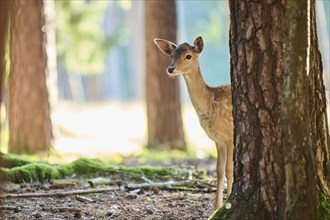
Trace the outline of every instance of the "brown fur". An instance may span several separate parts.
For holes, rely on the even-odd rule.
[[[209,138],[215,141],[218,155],[217,160],[217,191],[215,204],[215,208],[222,206],[223,195],[224,175],[226,174],[228,183],[227,192],[228,196],[230,194],[233,181],[233,130],[232,107],[231,89],[230,85],[224,85],[217,87],[211,87],[204,82],[200,68],[198,59],[203,48],[203,41],[201,37],[197,37],[194,43],[194,46],[184,43],[178,46],[169,41],[160,39],[153,40],[162,52],[171,57],[172,61],[168,69],[168,73],[171,77],[179,75],[183,75],[186,82],[189,93],[192,103],[199,118],[200,124],[205,131]],[[191,59],[186,55],[190,55]]]

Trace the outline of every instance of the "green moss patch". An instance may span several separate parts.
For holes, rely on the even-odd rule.
[[[1,158],[0,167],[9,168],[17,167],[25,165],[30,163],[31,162],[25,159],[21,159],[23,158],[18,156],[7,154],[1,154]]]
[[[165,168],[145,166],[131,167],[116,166],[107,164],[98,159],[93,159],[81,158],[68,164],[60,165],[53,165],[45,163],[24,161],[19,163],[15,161],[15,166],[6,165],[1,167],[1,172],[3,176],[4,180],[15,183],[36,181],[46,181],[68,177],[74,175],[85,177],[93,177],[111,175],[125,176],[137,181],[142,179],[140,177],[145,177],[151,180],[160,180],[183,179],[188,177],[188,173],[185,169],[171,168]]]
[[[4,178],[4,180],[17,183],[22,182],[40,181],[44,181],[52,179],[56,179],[61,178],[61,176],[57,169],[47,164],[37,163],[32,163],[30,164],[24,165],[19,167],[9,168],[1,168],[1,171]]]
[[[317,205],[318,211],[318,219],[321,220],[329,220],[330,218],[330,200],[329,196],[326,196],[323,192],[319,192],[318,197],[318,207]]]

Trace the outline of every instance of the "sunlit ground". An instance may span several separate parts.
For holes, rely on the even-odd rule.
[[[61,102],[55,109],[52,115],[54,135],[53,148],[48,155],[42,154],[50,162],[68,162],[80,157],[88,157],[109,159],[118,158],[122,156],[138,156],[142,154],[146,141],[147,134],[145,105],[142,102],[138,103],[130,103],[112,102],[88,104],[84,103]],[[200,127],[196,113],[191,105],[183,105],[183,117],[186,140],[189,146],[190,152],[186,154],[194,154],[194,156],[201,157],[207,156],[211,153],[215,156],[215,145],[206,135],[202,128]],[[6,152],[7,150],[3,147],[8,139],[8,129],[3,129],[2,132],[5,137],[4,139],[2,135],[2,146],[1,151]],[[330,106],[328,106],[328,113],[330,113]]]
[[[147,132],[145,105],[142,103],[131,103],[107,102],[108,103],[87,104],[65,103],[59,104],[53,115],[54,133],[55,137],[54,146],[54,150],[59,158],[66,160],[71,160],[81,156],[86,157],[111,158],[117,154],[127,156],[141,154],[146,143]],[[186,139],[191,150],[195,152],[197,156],[201,157],[215,150],[215,145],[206,135],[199,124],[197,116],[191,105],[185,105],[183,108],[183,116]]]

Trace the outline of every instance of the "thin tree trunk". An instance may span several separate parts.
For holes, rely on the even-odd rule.
[[[286,0],[286,21],[288,33],[285,39],[284,72],[284,81],[282,106],[283,142],[285,159],[286,181],[286,219],[307,219],[311,220],[316,219],[316,184],[315,175],[314,156],[312,150],[311,131],[310,127],[308,81],[307,69],[308,33],[308,14],[309,10],[307,1],[299,2],[292,0]]]
[[[146,92],[147,106],[148,128],[148,147],[154,149],[173,149],[186,150],[186,146],[184,138],[181,111],[179,84],[178,78],[170,79],[166,73],[166,69],[170,62],[169,58],[159,53],[161,53],[153,43],[153,39],[157,37],[167,39],[176,42],[177,25],[176,16],[176,8],[174,0],[169,0],[167,1],[145,1],[145,31],[147,64],[146,65]]]
[[[52,134],[48,96],[45,71],[47,62],[46,55],[44,48],[44,34],[42,30],[44,23],[44,19],[42,14],[43,6],[43,1],[33,0],[34,1],[16,0],[11,0],[11,13],[12,17],[11,28],[11,66],[9,82],[9,151],[15,153],[34,153],[40,151],[47,150],[50,145]]]

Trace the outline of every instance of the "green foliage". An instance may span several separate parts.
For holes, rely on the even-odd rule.
[[[89,74],[98,74],[104,72],[105,68],[105,62],[107,49],[118,43],[117,40],[121,36],[124,29],[120,28],[115,32],[113,36],[106,36],[103,32],[101,27],[105,11],[111,2],[112,1],[93,1],[89,2],[85,1],[56,1],[57,21],[57,50],[59,62],[63,64],[67,70],[74,73]]]
[[[317,207],[318,211],[318,220],[330,220],[330,197],[325,195],[323,192],[319,192],[318,197],[318,203]]]
[[[223,42],[222,38],[223,39],[227,33],[226,30],[225,16],[227,16],[227,9],[222,1],[206,1],[202,2],[181,2],[186,9],[193,12],[188,15],[185,26],[187,28],[187,32],[189,37],[189,42],[193,42],[196,37],[200,35],[203,36],[205,44],[212,44],[213,46],[222,47],[221,42]]]

